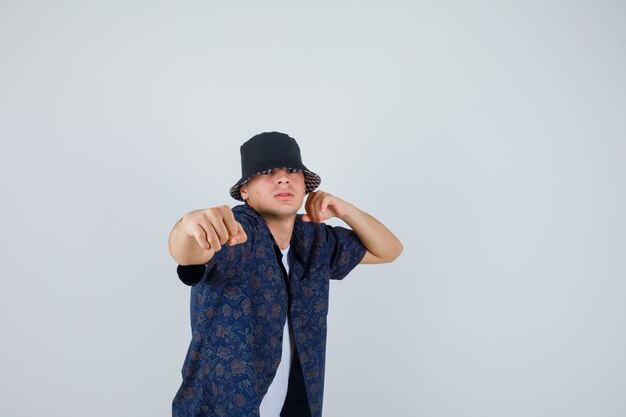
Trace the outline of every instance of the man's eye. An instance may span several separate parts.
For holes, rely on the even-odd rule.
[[[292,174],[296,173],[299,171],[296,169],[291,168],[287,170],[289,171],[288,172]]]

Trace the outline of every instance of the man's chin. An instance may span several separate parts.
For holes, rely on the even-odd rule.
[[[298,208],[292,207],[278,207],[280,208],[273,207],[265,208],[259,211],[259,213],[265,216],[273,218],[288,218],[295,217],[296,213],[298,212]]]
[[[254,210],[265,217],[274,218],[287,218],[294,217],[300,209],[302,205],[298,206],[297,204],[272,204],[271,202],[268,204],[260,204],[260,205],[248,203]]]

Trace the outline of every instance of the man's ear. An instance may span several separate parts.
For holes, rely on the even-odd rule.
[[[239,191],[240,191],[241,196],[244,201],[246,200],[248,196],[246,188],[246,184],[245,184],[241,186]]]

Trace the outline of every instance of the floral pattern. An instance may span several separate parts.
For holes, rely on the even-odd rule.
[[[177,271],[182,282],[191,286],[191,318],[192,338],[182,369],[183,381],[173,401],[173,417],[227,416],[258,416],[260,403],[274,376],[281,358],[283,327],[289,313],[291,318],[298,359],[293,361],[300,364],[306,393],[299,393],[292,398],[306,399],[311,417],[320,417],[322,408],[328,303],[329,279],[342,279],[360,262],[365,253],[365,248],[351,229],[303,221],[298,214],[294,227],[289,254],[290,273],[287,283],[274,240],[262,217],[248,205],[240,205],[233,208],[235,217],[242,225],[248,237],[247,243],[231,246],[224,245],[206,265],[178,266]]]

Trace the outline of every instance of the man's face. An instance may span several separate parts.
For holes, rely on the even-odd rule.
[[[301,171],[292,171],[283,168],[281,169],[276,169],[267,174],[260,174],[255,176],[245,184],[241,186],[240,190],[242,197],[251,207],[264,216],[277,218],[293,216],[301,208],[305,194],[306,188],[304,178],[304,173]]]

